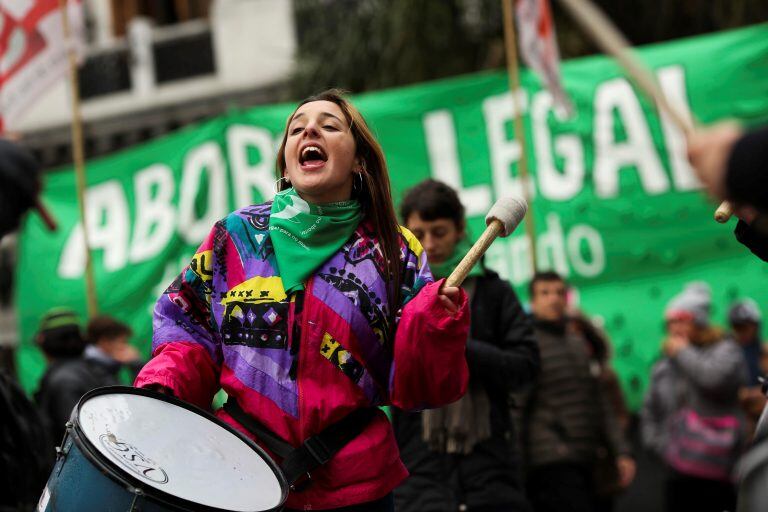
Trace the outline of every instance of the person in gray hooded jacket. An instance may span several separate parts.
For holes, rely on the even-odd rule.
[[[737,392],[747,379],[747,369],[740,347],[709,323],[711,292],[705,283],[689,283],[681,293],[672,299],[665,312],[667,336],[663,344],[663,357],[653,368],[650,385],[641,414],[642,436],[644,445],[664,461],[669,471],[665,491],[666,510],[694,510],[698,512],[732,510],[735,505],[735,491],[729,475],[744,440],[744,423]],[[722,439],[722,444],[713,444],[705,439]]]

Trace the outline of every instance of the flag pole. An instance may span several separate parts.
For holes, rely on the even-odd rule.
[[[521,90],[519,74],[519,67],[517,53],[516,35],[514,25],[514,11],[513,0],[502,0],[505,47],[509,85],[512,98],[514,114],[513,125],[514,135],[520,146],[519,172],[522,185],[522,194],[529,206],[527,215],[525,217],[525,229],[530,249],[530,260],[532,275],[537,269],[537,258],[535,224],[533,202],[529,186],[528,159],[521,101],[517,93]]]
[[[87,313],[89,318],[93,318],[98,313],[98,305],[86,217],[85,190],[86,181],[83,136],[82,120],[80,107],[79,84],[75,51],[72,40],[70,23],[67,6],[67,0],[59,0],[60,9],[62,18],[64,38],[67,46],[67,54],[69,70],[70,96],[72,109],[71,140],[76,181],[76,189],[83,234],[83,239],[85,255],[85,280]]]

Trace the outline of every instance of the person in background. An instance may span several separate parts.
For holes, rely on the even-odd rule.
[[[763,127],[747,133],[734,121],[725,121],[697,130],[688,137],[688,153],[691,164],[708,193],[717,200],[727,199],[732,202],[735,214],[739,219],[734,231],[737,240],[763,261],[768,261],[768,186],[765,169],[768,164],[768,127]]]
[[[747,385],[739,389],[739,397],[749,422],[749,432],[753,431],[756,423],[766,403],[766,397],[762,390],[760,378],[765,372],[768,361],[768,354],[764,348],[761,336],[761,326],[762,316],[756,303],[751,299],[744,299],[733,304],[728,313],[728,318],[731,329],[731,338],[736,341],[742,350],[749,374]]]
[[[667,336],[663,343],[663,358],[653,367],[650,384],[641,413],[641,430],[644,445],[664,461],[669,471],[664,492],[667,511],[689,510],[719,512],[734,509],[736,496],[732,480],[732,469],[741,452],[745,439],[744,423],[738,396],[739,388],[747,382],[747,369],[741,349],[734,341],[724,337],[719,330],[710,325],[711,292],[705,283],[689,283],[681,293],[672,299],[665,312]]]
[[[533,387],[522,400],[523,406],[524,428],[521,442],[526,454],[528,496],[537,512],[562,511],[587,512],[599,509],[600,505],[595,478],[599,452],[607,445],[615,458],[615,469],[620,487],[626,488],[634,479],[635,463],[600,379],[594,374],[587,339],[569,328],[566,312],[566,281],[555,272],[540,272],[535,274],[529,285],[530,298],[535,330],[541,354],[541,372]]]
[[[735,122],[725,121],[696,131],[688,137],[688,154],[695,171],[709,193],[717,199],[727,199],[739,204],[747,205],[761,211],[768,211],[768,179],[764,171],[765,167],[768,162],[768,127],[763,127],[747,133]]]
[[[53,463],[54,455],[45,421],[37,407],[28,398],[11,373],[4,368],[0,368],[0,476],[0,510],[34,510]],[[55,229],[55,225],[39,201],[40,185],[40,165],[27,150],[15,143],[0,138],[0,239],[17,228],[26,212],[35,207],[47,220],[48,228]]]
[[[114,384],[120,384],[120,371],[126,367],[131,383],[143,366],[139,351],[128,342],[133,333],[130,327],[106,315],[100,315],[90,320],[86,329],[86,336],[88,343],[85,349],[84,357],[90,364],[92,370],[103,377],[104,382],[110,381]]]
[[[52,218],[39,199],[41,189],[40,166],[31,153],[20,145],[11,141],[0,138],[0,191],[2,195],[0,202],[0,238],[6,234],[16,230],[26,212],[32,209],[36,209],[51,230],[55,230],[55,223]]]
[[[87,342],[84,338],[78,318],[74,312],[65,308],[54,308],[44,315],[41,321],[36,340],[47,361],[47,368],[40,382],[35,399],[46,421],[51,440],[58,443],[63,435],[65,425],[69,418],[73,409],[82,395],[95,388],[117,383],[111,375],[101,372],[94,363],[83,357]]]
[[[759,377],[764,374],[766,353],[764,349],[761,334],[761,328],[762,316],[758,306],[753,299],[744,299],[733,304],[728,313],[728,318],[731,329],[731,336],[742,349],[749,373],[749,386],[760,385]]]
[[[571,307],[568,313],[568,329],[585,340],[590,362],[591,373],[599,382],[610,415],[607,419],[613,429],[617,427],[613,425],[615,421],[623,439],[627,441],[630,421],[630,414],[621,387],[618,375],[610,364],[611,344],[604,331],[597,326],[584,312]],[[609,511],[613,509],[614,497],[625,490],[621,475],[618,470],[617,456],[609,439],[605,438],[598,452],[595,468],[595,485],[599,511]]]
[[[439,409],[410,413],[397,409],[393,410],[393,425],[403,461],[411,476],[395,491],[396,509],[400,512],[441,512],[447,510],[490,511],[529,511],[520,477],[519,457],[509,440],[514,435],[508,407],[508,392],[532,382],[539,368],[539,355],[531,324],[511,286],[481,264],[474,268],[463,285],[470,298],[471,324],[467,348],[467,359],[470,371],[469,392],[457,402]],[[405,225],[424,246],[434,278],[447,278],[471,246],[466,231],[464,209],[455,190],[438,181],[428,180],[418,184],[407,193],[401,205],[401,217]]]

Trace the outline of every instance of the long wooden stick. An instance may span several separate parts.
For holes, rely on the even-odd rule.
[[[535,224],[533,209],[533,203],[529,190],[528,157],[527,153],[525,131],[523,123],[522,107],[518,94],[520,90],[519,67],[517,55],[516,35],[514,25],[514,15],[513,0],[502,0],[505,47],[509,85],[512,97],[514,113],[513,127],[515,139],[520,143],[521,153],[519,163],[520,177],[522,184],[522,195],[529,206],[529,211],[525,218],[525,231],[529,242],[531,270],[532,274],[537,270],[537,258]]]
[[[82,226],[85,255],[85,279],[87,312],[90,319],[98,313],[98,305],[87,224],[85,191],[86,181],[84,151],[82,121],[79,93],[79,84],[75,51],[72,43],[70,25],[67,6],[67,0],[59,0],[65,41],[68,46],[67,53],[69,69],[70,89],[70,94],[72,110],[71,136],[76,182],[76,189]]]
[[[695,128],[694,122],[683,115],[677,107],[669,102],[659,86],[652,72],[632,53],[630,44],[606,15],[589,0],[559,0],[603,52],[613,56],[640,89],[656,103],[669,117],[686,136],[690,136]],[[732,204],[724,200],[715,212],[715,220],[721,223],[727,222],[733,212]]]
[[[498,220],[493,220],[487,227],[479,239],[475,242],[470,250],[453,271],[446,280],[445,286],[460,286],[476,263],[480,260],[491,244],[504,230],[504,226],[502,222]]]
[[[603,52],[613,56],[642,91],[658,104],[660,109],[666,112],[672,120],[687,136],[693,132],[693,123],[680,112],[678,108],[668,102],[651,71],[633,54],[629,43],[607,16],[589,0],[560,0],[572,16],[582,27]]]

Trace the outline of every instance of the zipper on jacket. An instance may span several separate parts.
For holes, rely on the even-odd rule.
[[[301,409],[303,402],[302,383],[299,379],[300,372],[301,358],[307,355],[307,344],[304,338],[307,334],[309,321],[306,314],[305,307],[305,298],[311,294],[312,282],[312,277],[306,283],[304,292],[297,299],[301,298],[301,315],[298,322],[294,322],[295,325],[299,325],[298,337],[296,339],[296,376],[298,398],[297,405],[300,442],[303,442],[308,435],[306,427],[302,423]]]
[[[293,322],[292,324],[290,354],[293,358],[289,372],[289,377],[296,382],[298,375],[298,364],[299,350],[301,342],[302,330],[304,298],[306,292],[302,291],[297,291],[291,305]]]

